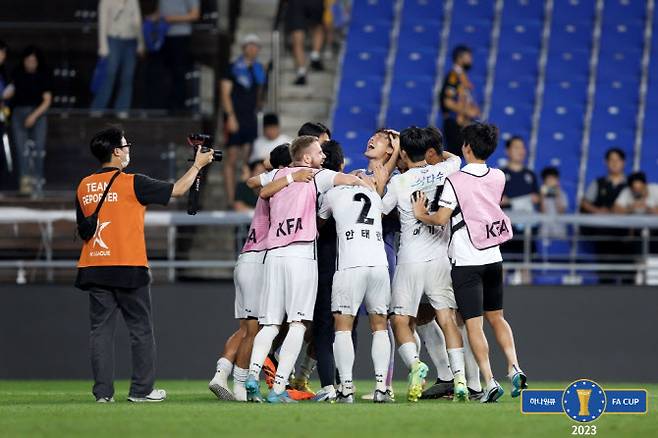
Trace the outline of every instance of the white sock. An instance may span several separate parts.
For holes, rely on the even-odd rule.
[[[225,385],[227,384],[228,378],[231,374],[232,369],[233,365],[229,360],[222,356],[217,363],[217,373],[219,376],[221,382]]]
[[[487,392],[491,391],[493,389],[498,386],[499,386],[497,382],[494,378],[491,378],[486,387]]]
[[[470,344],[468,341],[468,336],[465,327],[461,327],[460,330],[461,330],[464,346],[465,368],[465,372],[468,388],[478,392],[482,390],[479,367],[471,349]]]
[[[465,369],[464,360],[464,349],[462,348],[447,349],[451,368],[455,377],[464,377]]]
[[[417,350],[419,356],[421,351],[422,346],[422,342],[419,335],[416,331],[413,332],[414,340]]]
[[[320,53],[317,51],[311,51],[310,55],[310,59],[314,61],[320,59]]]
[[[235,397],[237,401],[246,401],[246,395],[245,382],[247,378],[248,374],[248,370],[241,368],[237,366],[234,366],[233,371],[233,382],[234,380],[233,388],[233,392]]]
[[[371,353],[374,367],[376,384],[376,389],[383,392],[386,392],[386,378],[388,370],[388,364],[391,351],[389,338],[387,330],[382,330],[380,331],[375,331],[373,334]]]
[[[281,347],[280,353],[280,357],[273,388],[271,389],[277,394],[282,393],[285,389],[290,375],[293,369],[303,344],[304,338],[305,328],[304,324],[297,322],[292,322],[289,327],[288,333]]]
[[[446,348],[445,337],[437,322],[434,319],[427,324],[417,326],[417,331],[423,342],[434,366],[437,371],[437,377],[444,381],[451,381],[453,376]]]
[[[309,380],[311,375],[315,369],[318,360],[312,358],[308,354],[308,348],[303,349],[303,357],[301,363],[301,372],[300,377],[306,380]],[[306,343],[304,347],[307,347]]]
[[[351,335],[351,331],[336,331],[333,347],[335,364],[338,370],[341,381],[342,389],[343,394],[347,395],[354,392],[354,387],[352,373],[355,356],[354,351],[353,343]]]
[[[305,76],[306,74],[306,68],[304,67],[299,67],[297,70],[297,76]]]
[[[398,351],[403,361],[409,370],[419,359],[418,351],[416,344],[412,342],[408,342],[401,345],[398,349]]]
[[[279,326],[267,325],[262,327],[256,336],[255,335],[250,362],[249,375],[259,380],[260,371],[275,338],[279,331]]]

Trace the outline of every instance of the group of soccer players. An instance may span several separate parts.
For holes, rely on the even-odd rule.
[[[514,398],[527,386],[525,375],[519,366],[511,329],[503,315],[502,259],[498,245],[511,237],[511,224],[499,206],[505,179],[501,172],[484,164],[498,143],[498,130],[492,125],[478,123],[465,127],[462,152],[467,165],[462,168],[462,158],[443,150],[443,137],[439,129],[410,127],[399,133],[385,128],[374,133],[365,147],[368,168],[343,173],[345,162],[340,144],[330,139],[330,131],[320,123],[306,123],[291,144],[280,145],[271,152],[269,162],[271,170],[247,181],[260,194],[246,242],[235,267],[235,316],[241,328],[229,338],[208,388],[220,399],[288,404],[302,398],[353,404],[355,391],[352,373],[355,355],[354,324],[360,313],[367,313],[373,338],[371,353],[376,381],[371,400],[382,404],[395,401],[391,386],[395,345],[408,371],[407,399],[450,397],[457,401],[495,402],[505,392],[493,376],[489,362],[489,348],[482,326],[486,318],[505,354]],[[435,385],[422,391],[430,368],[418,358],[423,343],[439,375]],[[310,394],[308,380],[317,363],[322,389]],[[270,390],[265,398],[260,393],[260,376],[264,373]],[[295,374],[295,364],[302,352],[301,371]],[[234,382],[232,391],[227,384],[232,370]]]

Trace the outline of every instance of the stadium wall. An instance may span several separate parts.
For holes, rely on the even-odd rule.
[[[655,366],[658,362],[658,340],[657,331],[658,287],[509,287],[506,291],[506,314],[514,330],[521,364],[532,380],[573,380],[584,377],[605,381],[621,381],[656,382]],[[0,379],[90,379],[90,369],[88,353],[88,300],[85,294],[71,287],[50,285],[2,285],[0,289]],[[211,379],[226,337],[237,328],[233,316],[233,284],[229,282],[199,283],[155,284],[152,290],[158,357],[158,378]],[[359,326],[359,337],[355,378],[371,378],[370,339],[367,322],[362,321]],[[128,378],[130,374],[130,355],[128,335],[121,322],[117,334],[116,361],[116,378]],[[504,360],[494,340],[490,335],[493,367],[501,380],[505,374]],[[397,379],[403,379],[406,373],[396,355]]]

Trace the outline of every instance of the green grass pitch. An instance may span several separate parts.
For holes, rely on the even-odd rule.
[[[509,385],[505,385],[506,393],[499,403],[485,406],[474,402],[463,405],[444,400],[407,403],[404,399],[405,384],[397,381],[395,388],[398,400],[396,404],[378,405],[360,400],[354,405],[324,404],[305,402],[294,405],[260,405],[218,401],[207,389],[207,381],[158,381],[158,387],[168,390],[168,399],[162,403],[134,405],[125,401],[129,383],[121,381],[116,384],[116,404],[95,404],[90,393],[91,381],[0,381],[0,437],[143,437],[147,436],[170,437],[175,436],[252,437],[316,437],[327,436],[350,437],[436,437],[563,437],[572,436],[574,422],[564,415],[521,415],[519,400],[508,397]],[[658,437],[658,419],[655,408],[657,400],[658,384],[601,384],[605,388],[646,388],[649,392],[649,413],[645,415],[605,415],[590,425],[596,425],[596,435],[606,437]],[[531,382],[533,388],[563,389],[568,383]],[[372,382],[356,382],[359,395],[370,389]]]

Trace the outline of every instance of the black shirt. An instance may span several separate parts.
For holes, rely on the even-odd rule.
[[[78,289],[86,290],[95,285],[117,288],[134,289],[148,285],[151,280],[149,269],[143,266],[104,266],[102,267],[87,267],[78,269],[75,285]],[[173,183],[157,180],[141,174],[134,174],[134,189],[137,200],[143,205],[157,204],[168,205],[173,189]],[[75,201],[77,217],[79,221],[84,215],[76,197]],[[114,172],[116,168],[104,168],[95,173]]]
[[[444,118],[455,118],[456,114],[444,106],[444,100],[447,98],[456,102],[458,99],[458,95],[459,89],[462,85],[460,75],[452,68],[444,80],[439,97],[440,101],[441,111]]]
[[[26,72],[22,69],[18,69],[14,74],[12,79],[15,89],[15,94],[11,101],[11,107],[38,107],[42,102],[44,92],[52,92],[52,86],[50,74],[44,71],[38,71],[32,74]]]
[[[251,189],[247,185],[245,182],[240,182],[236,185],[235,196],[235,200],[240,201],[252,208],[255,208],[258,199],[258,195]]]
[[[537,179],[533,171],[525,168],[520,171],[513,171],[508,168],[503,168],[502,170],[506,177],[506,183],[504,189],[504,195],[510,198],[514,198],[531,194],[538,194],[538,186]]]
[[[330,217],[320,229],[317,241],[317,259],[319,275],[332,275],[336,272],[337,260],[337,241],[336,224],[334,218]]]

